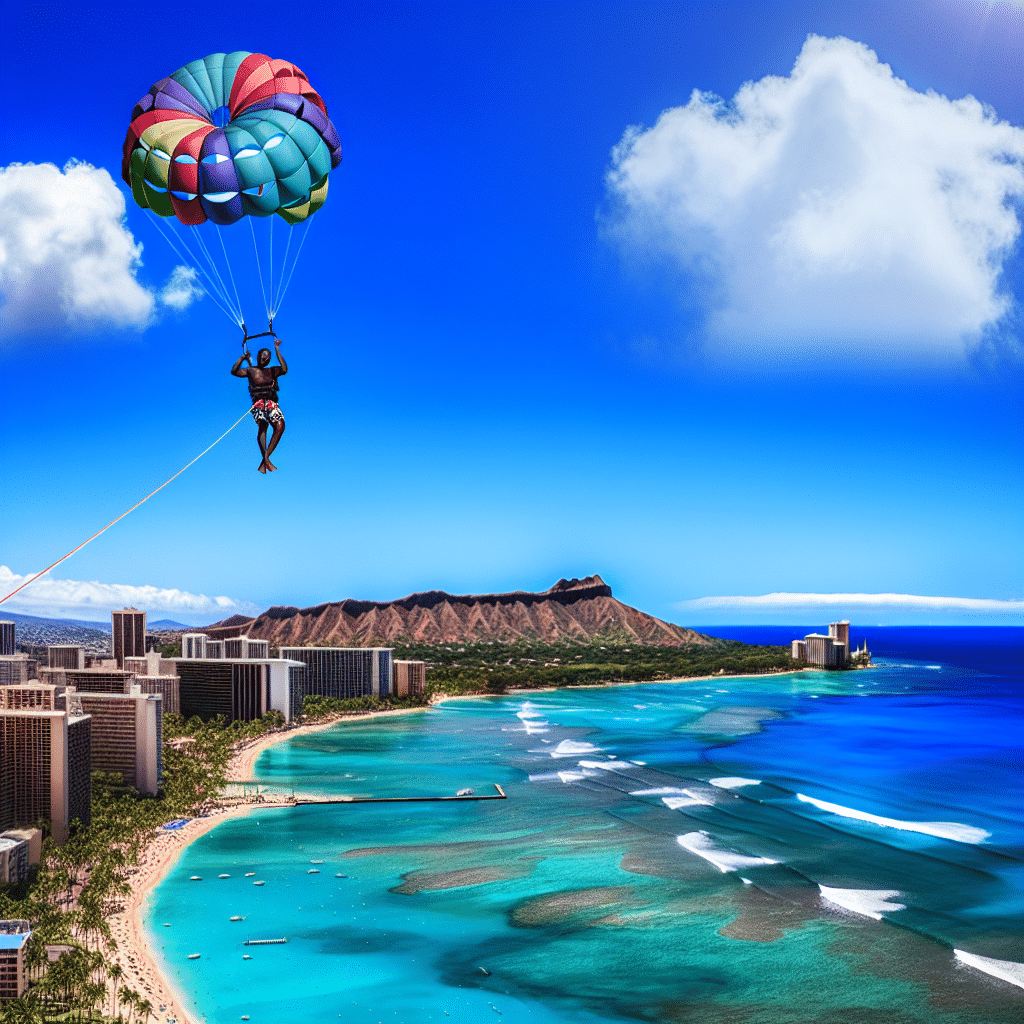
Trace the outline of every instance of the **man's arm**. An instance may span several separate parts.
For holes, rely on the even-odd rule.
[[[287,364],[281,352],[280,343],[280,339],[275,337],[275,341],[274,341],[276,353],[280,366],[278,376],[282,376],[288,373]]]
[[[247,357],[243,354],[236,362],[230,371],[233,376],[240,377],[248,377],[248,368],[244,369],[240,369],[243,362]]]

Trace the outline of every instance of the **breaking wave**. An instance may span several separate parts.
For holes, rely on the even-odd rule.
[[[780,862],[769,858],[753,857],[716,845],[712,837],[706,831],[696,831],[683,835],[677,836],[677,842],[680,846],[715,865],[723,874],[741,868],[776,864]]]
[[[552,757],[569,757],[599,752],[603,749],[587,742],[570,740],[562,740],[555,749],[547,752]]]
[[[796,793],[798,801],[810,803],[822,810],[844,817],[860,820],[901,830],[915,832],[964,843],[977,844],[984,842],[991,835],[987,830],[954,822],[924,822],[904,821],[875,815]]]
[[[954,949],[954,953],[957,959],[965,964],[1017,987],[1024,988],[1024,964],[1008,961],[1004,961],[968,953],[958,949]]]
[[[835,888],[819,885],[821,896],[828,902],[855,913],[881,921],[883,913],[905,909],[905,904],[888,902],[902,894],[897,890],[866,890]]]
[[[738,777],[721,777],[708,780],[713,785],[720,788],[733,789],[751,785],[759,785],[762,780],[749,779]]]

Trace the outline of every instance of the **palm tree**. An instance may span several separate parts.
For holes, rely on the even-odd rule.
[[[113,1007],[113,1016],[118,1017],[118,983],[123,975],[123,969],[119,963],[115,962],[108,967],[108,974],[113,983],[112,989]]]

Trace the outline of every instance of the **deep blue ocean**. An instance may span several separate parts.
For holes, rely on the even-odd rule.
[[[451,702],[422,713],[342,725],[272,747],[257,762],[256,775],[267,784],[332,794],[391,796],[505,789],[507,801],[334,805],[267,810],[226,822],[191,845],[151,899],[146,927],[169,972],[209,1024],[250,1019],[253,1024],[479,1022],[586,1024],[635,1021],[723,1024],[1018,1024],[1024,1014],[1024,990],[997,975],[1024,980],[1023,628],[851,628],[854,644],[866,638],[876,661],[874,669],[567,690]],[[753,642],[783,643],[821,626],[708,628],[703,631]],[[244,939],[281,936],[286,945],[244,947]]]

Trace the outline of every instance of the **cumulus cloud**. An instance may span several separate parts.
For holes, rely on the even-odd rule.
[[[237,614],[256,615],[260,610],[252,603],[224,596],[213,597],[160,587],[59,579],[43,576],[0,607],[0,618],[4,608],[24,614],[48,617],[95,618],[99,612],[106,616],[111,610],[133,606],[151,613],[157,612],[196,617],[208,616],[211,621]],[[5,565],[0,565],[0,596],[13,590],[35,574],[17,575]]]
[[[174,270],[159,295],[159,299],[163,304],[180,311],[185,309],[194,301],[203,295],[203,290],[198,281],[198,275],[193,268],[179,265]]]
[[[728,610],[761,612],[821,609],[887,609],[910,611],[988,615],[1024,616],[1024,600],[983,599],[887,593],[792,593],[778,592],[756,596],[723,596],[705,597],[678,602],[674,607],[693,613]]]
[[[201,294],[191,270],[178,266],[160,294],[146,287],[136,277],[141,264],[142,247],[125,225],[125,199],[107,171],[73,160],[60,169],[53,164],[14,164],[0,168],[0,290],[5,330],[14,333],[32,333],[56,327],[144,327],[161,304],[181,311]]]
[[[627,253],[663,256],[688,275],[705,309],[708,341],[719,351],[744,355],[768,348],[775,353],[838,352],[953,360],[1000,322],[1013,303],[1001,286],[1001,267],[1020,234],[1019,208],[1024,196],[1024,129],[1007,123],[972,97],[954,100],[912,89],[862,43],[811,36],[807,39],[790,75],[746,83],[730,102],[695,90],[686,106],[665,110],[652,128],[631,127],[613,151],[607,182],[610,204],[607,225]]]

